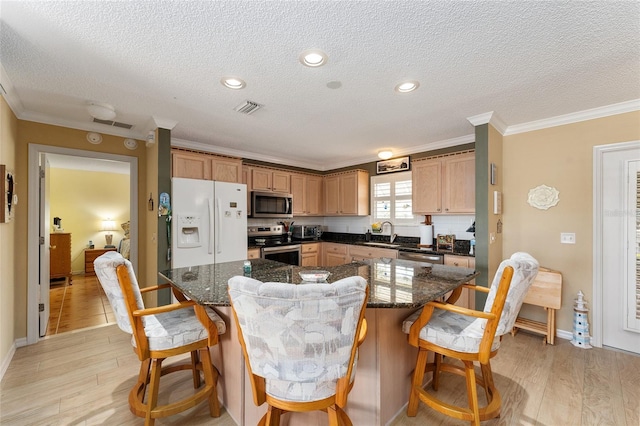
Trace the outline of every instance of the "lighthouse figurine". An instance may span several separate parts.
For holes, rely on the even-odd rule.
[[[590,342],[588,316],[588,310],[582,291],[579,291],[575,300],[574,307],[573,334],[573,338],[571,342],[574,346],[587,349],[587,348],[592,348]]]

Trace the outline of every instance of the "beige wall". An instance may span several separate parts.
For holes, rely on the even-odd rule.
[[[503,216],[504,227],[503,242],[503,253],[505,257],[516,251],[527,251],[538,259],[541,265],[558,270],[563,274],[562,308],[557,317],[557,328],[572,332],[573,300],[581,289],[588,303],[592,305],[593,209],[593,146],[636,140],[640,140],[640,111],[504,137],[502,177],[504,181]],[[559,190],[559,204],[547,210],[540,210],[527,205],[528,190],[543,184]],[[576,245],[560,244],[560,232],[574,232],[576,236]],[[522,310],[522,315],[539,320],[541,312],[531,307]]]
[[[123,145],[124,138],[103,134],[103,140],[101,144],[97,145],[90,144],[86,138],[86,131],[79,130],[31,122],[22,120],[18,120],[16,156],[17,192],[20,199],[20,207],[17,211],[15,226],[16,234],[24,237],[15,240],[15,268],[16,272],[14,330],[16,339],[27,337],[27,265],[28,249],[26,236],[34,230],[28,230],[27,210],[32,207],[28,205],[28,148],[30,143],[121,155],[134,157],[138,158],[138,212],[139,227],[138,231],[139,251],[139,279],[141,283],[146,282],[146,253],[148,243],[145,226],[148,194],[145,179],[147,172],[147,152],[143,142],[139,142],[137,150],[129,150]]]
[[[84,250],[88,245],[88,241],[92,240],[96,248],[102,248],[106,244],[105,237],[106,232],[101,231],[102,221],[108,218],[115,221],[117,230],[112,232],[113,236],[113,245],[117,246],[125,234],[120,224],[130,220],[130,195],[129,184],[130,176],[126,174],[51,168],[49,173],[50,185],[50,205],[51,227],[53,227],[53,217],[60,217],[62,221],[62,226],[65,232],[71,233],[72,251],[72,270],[74,274],[84,272]]]
[[[16,339],[16,335],[14,326],[16,282],[16,267],[15,238],[16,220],[8,223],[0,223],[0,363],[6,359]],[[6,165],[8,169],[14,172],[16,188],[19,188],[25,184],[25,176],[16,169],[16,147],[18,139],[18,121],[3,97],[0,97],[0,164]],[[27,215],[20,198],[20,204],[15,206],[17,215]],[[4,185],[4,177],[2,177],[2,185]]]

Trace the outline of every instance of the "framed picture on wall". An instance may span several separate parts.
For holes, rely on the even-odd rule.
[[[376,170],[377,174],[389,173],[393,172],[408,171],[410,168],[410,156],[406,156],[380,161],[378,160]]]
[[[0,200],[0,223],[7,223],[13,220],[15,212],[15,205],[17,201],[17,196],[15,193],[15,185],[13,173],[7,170],[6,165],[0,165],[0,175],[2,178],[2,183],[3,187],[2,196]]]

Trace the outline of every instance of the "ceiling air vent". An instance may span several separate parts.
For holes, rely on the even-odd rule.
[[[247,101],[243,103],[234,108],[235,111],[245,114],[251,114],[264,106],[262,105],[252,101]]]
[[[111,126],[116,127],[127,129],[130,129],[134,126],[131,124],[123,123],[115,121],[109,120],[102,120],[94,117],[93,122],[96,123],[103,124]]]

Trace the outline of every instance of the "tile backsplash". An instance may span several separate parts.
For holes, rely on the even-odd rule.
[[[323,225],[323,231],[345,233],[364,234],[367,229],[371,229],[371,219],[369,215],[362,217],[297,217],[292,219],[296,224],[313,225]],[[472,224],[475,219],[474,215],[444,215],[442,216],[432,216],[432,220],[434,225],[434,236],[438,234],[455,234],[457,240],[469,240],[473,238],[473,234],[466,231]],[[420,237],[419,227],[416,225],[394,225],[394,231],[398,236],[415,237]],[[276,219],[249,219],[249,225],[267,225],[276,224],[282,220]],[[388,234],[389,230],[386,225],[384,229],[384,234]]]

